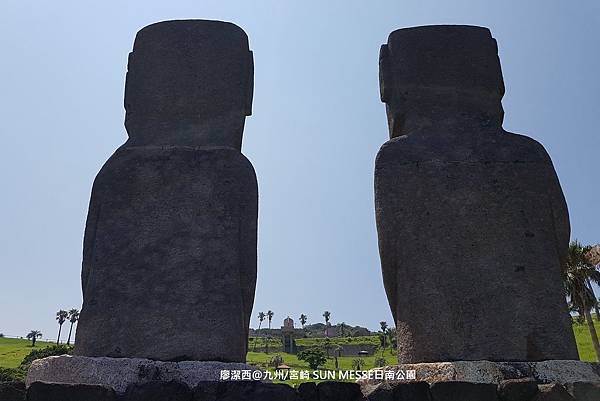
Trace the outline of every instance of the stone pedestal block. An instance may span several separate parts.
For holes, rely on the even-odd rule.
[[[64,355],[36,360],[32,363],[27,376],[26,383],[28,387],[37,382],[63,384],[80,384],[99,385],[114,389],[119,394],[125,393],[128,387],[157,381],[166,382],[175,381],[186,385],[192,389],[202,382],[216,382],[220,380],[220,370],[243,370],[254,371],[259,369],[242,363],[228,363],[212,361],[201,361],[163,362],[137,358],[88,357]]]
[[[451,382],[455,381],[469,383],[496,384],[500,390],[507,386],[506,381],[517,379],[529,379],[542,384],[556,383],[565,386],[578,382],[595,383],[600,385],[600,364],[568,360],[557,361],[529,362],[510,362],[466,361],[411,364],[404,364],[371,369],[373,379],[359,380],[363,393],[370,394],[382,386],[397,383],[426,382],[430,384],[441,382]],[[385,372],[392,372],[394,378],[385,379]],[[383,379],[378,379],[375,374],[376,370],[380,372]],[[524,394],[531,394],[530,389],[524,389]],[[414,371],[414,376],[406,373]],[[582,393],[585,385],[581,385]],[[585,391],[589,390],[585,386]]]

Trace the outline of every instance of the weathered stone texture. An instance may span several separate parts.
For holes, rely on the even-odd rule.
[[[279,384],[265,383],[250,381],[229,381],[231,382],[205,383],[200,383],[194,390],[194,401],[291,401],[301,401],[293,388],[285,384]]]
[[[193,401],[193,394],[189,387],[184,384],[173,381],[169,382],[154,381],[146,383],[130,385],[127,390],[122,399],[128,401]]]
[[[563,361],[557,361],[527,362],[458,361],[454,362],[407,364],[371,369],[369,373],[370,378],[358,380],[362,392],[370,399],[385,401],[400,388],[409,384],[414,385],[427,383],[431,385],[438,383],[456,382],[478,384],[492,384],[498,388],[498,396],[501,401],[530,401],[538,391],[537,384],[549,384],[553,383],[565,386],[571,394],[593,394],[600,389],[600,372],[598,363],[593,363],[569,360]],[[415,375],[409,379],[397,373],[414,371]],[[392,372],[395,379],[385,379],[385,372]]]
[[[566,390],[562,385],[555,383],[550,384],[543,384],[538,386],[539,391],[536,395],[531,401],[580,401],[574,399]]]
[[[536,385],[535,381],[517,380],[502,383],[498,386],[494,384],[471,383],[459,381],[448,381],[431,384],[423,382],[386,383],[370,393],[362,395],[354,383],[326,382],[317,385],[313,383],[303,383],[296,389],[285,384],[277,384],[248,381],[220,381],[200,382],[194,387],[175,381],[156,380],[143,383],[131,384],[123,394],[116,394],[103,386],[35,383],[29,388],[27,399],[34,401],[75,400],[98,401],[151,401],[155,400],[166,401],[599,401],[597,395],[594,391],[595,384],[579,382],[567,384],[568,392],[562,385],[555,383]],[[575,398],[569,394],[577,386]],[[14,401],[25,401],[24,395]]]
[[[130,385],[139,385],[157,381],[182,383],[192,388],[201,383],[220,380],[220,370],[259,370],[255,367],[240,363],[231,363],[204,361],[165,362],[136,358],[124,358],[90,357],[63,355],[34,360],[27,374],[26,384],[30,386],[35,382],[100,385],[112,388],[119,394],[124,393]]]
[[[382,146],[377,156],[375,170],[375,196],[380,255],[385,288],[397,327],[399,363],[410,363],[464,360],[523,361],[578,358],[561,282],[560,265],[567,249],[570,229],[566,204],[552,163],[543,146],[530,138],[504,131],[501,126],[503,115],[501,100],[504,90],[495,41],[486,28],[460,26],[432,26],[397,30],[392,33],[381,51],[380,68],[382,99],[386,103],[391,139]]]
[[[354,383],[326,381],[318,384],[317,389],[319,401],[336,401],[340,400],[351,401],[359,401],[363,399],[362,394],[359,384]]]
[[[316,383],[312,382],[306,382],[300,384],[297,389],[299,397],[299,401],[318,401],[318,395]]]
[[[578,401],[600,401],[600,383],[596,382],[581,381],[577,381],[572,383],[567,383],[566,388],[571,395]]]
[[[378,387],[373,391],[367,394],[365,394],[368,401],[430,401],[429,384],[425,382],[420,382],[395,383],[385,383]]]
[[[522,379],[517,379],[505,380],[500,383],[498,388],[499,401],[527,401],[532,399],[538,391],[538,388],[536,380],[532,378],[524,378]]]
[[[20,382],[16,382],[0,382],[0,401],[24,401],[26,397],[26,391],[24,383]]]
[[[98,385],[78,384],[52,384],[39,382],[35,382],[27,389],[27,401],[116,401],[117,397],[114,391],[110,388]]]
[[[75,354],[88,356],[137,357],[168,361],[196,360],[238,362],[245,361],[250,315],[253,305],[256,275],[256,249],[258,193],[254,168],[240,152],[245,115],[249,115],[252,96],[252,58],[245,33],[236,25],[215,21],[165,21],[142,29],[138,34],[129,61],[125,100],[128,141],[115,152],[103,167],[94,182],[85,233],[82,278],[84,302],[78,327]]]
[[[497,388],[495,384],[472,383],[454,381],[456,382],[442,382],[434,383],[430,388],[431,397],[432,401],[497,401]]]

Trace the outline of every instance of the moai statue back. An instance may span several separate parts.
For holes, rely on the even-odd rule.
[[[566,203],[551,161],[542,145],[528,137],[503,131],[503,110],[501,104],[504,88],[496,43],[488,29],[469,26],[428,26],[398,30],[391,33],[380,54],[380,78],[381,98],[386,104],[390,140],[382,146],[377,156],[375,170],[375,201],[380,254],[385,289],[397,327],[399,363],[465,360],[513,361],[578,358],[562,285],[560,266],[568,247],[570,230]]]
[[[198,20],[182,20],[153,24],[138,32],[129,60],[125,94],[126,126],[129,138],[107,161],[94,181],[85,233],[82,278],[84,303],[77,332],[75,354],[88,356],[139,357],[161,360],[209,360],[233,362],[245,361],[250,317],[253,304],[256,277],[257,217],[257,184],[252,164],[240,153],[245,117],[251,114],[253,83],[253,62],[245,31],[230,23]]]

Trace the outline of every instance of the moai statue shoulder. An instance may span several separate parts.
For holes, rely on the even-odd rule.
[[[94,183],[85,231],[82,279],[84,301],[78,328],[75,354],[88,356],[139,357],[161,360],[209,360],[235,362],[245,361],[250,316],[253,304],[256,278],[257,217],[258,199],[257,184],[253,167],[240,151],[245,117],[251,114],[253,86],[253,61],[245,32],[234,24],[216,21],[182,20],[154,24],[139,30],[129,59],[125,93],[126,127],[129,138],[110,158],[100,171]]]
[[[550,158],[542,145],[528,137],[503,131],[502,124],[504,114],[501,103],[504,87],[496,42],[486,28],[470,26],[426,26],[393,31],[380,53],[380,79],[381,99],[386,105],[390,139],[381,148],[376,158],[375,175],[376,214],[382,270],[386,292],[397,326],[399,363],[465,360],[514,360],[574,359],[578,357],[562,287],[560,268],[568,247],[570,228],[566,203]]]

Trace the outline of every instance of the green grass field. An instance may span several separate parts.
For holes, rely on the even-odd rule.
[[[578,324],[576,322],[573,326],[575,336],[578,350],[581,361],[593,362],[597,361],[593,347],[589,330],[587,324]],[[594,318],[594,324],[597,332],[600,336],[600,323]]]
[[[272,353],[268,354],[262,353],[249,352],[247,355],[247,363],[254,365],[264,370],[274,371],[274,369],[268,366],[269,361],[276,355],[280,355],[283,359],[283,363],[287,365],[292,369],[297,371],[304,370],[311,370],[306,362],[299,360],[294,354],[282,353]],[[354,370],[353,361],[360,357],[338,357],[338,370]],[[365,362],[361,370],[367,370],[377,366],[375,363],[378,358],[383,357],[380,350],[376,355],[368,357],[359,358]],[[386,365],[391,365],[397,362],[395,354],[390,353],[390,349],[386,349],[383,355],[386,361]],[[335,370],[335,359],[332,355],[328,360],[325,365],[320,368],[324,370]],[[288,380],[284,382],[291,385],[298,384],[307,380]],[[274,382],[282,382],[279,380],[274,380]],[[316,381],[311,379],[310,381]]]
[[[32,350],[41,349],[54,344],[55,343],[37,341],[35,348],[31,348],[31,341],[24,339],[11,339],[0,337],[0,367],[7,368],[17,368],[25,356],[29,354]]]

